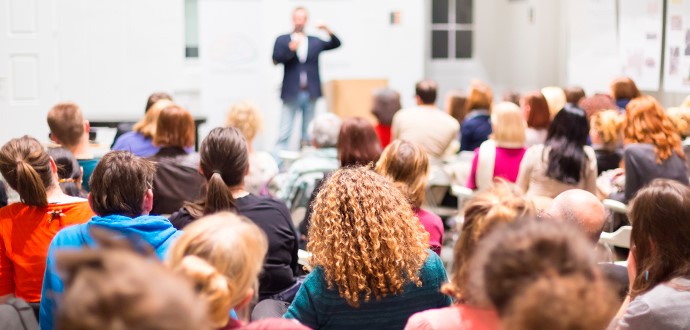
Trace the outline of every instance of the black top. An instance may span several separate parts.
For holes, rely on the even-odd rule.
[[[246,196],[236,199],[236,205],[240,214],[250,219],[267,234],[269,246],[265,262],[259,278],[259,299],[265,299],[290,287],[295,283],[294,275],[298,266],[297,250],[298,252],[297,237],[291,217],[285,204],[277,200],[257,196],[250,194]],[[168,219],[176,229],[182,229],[191,222],[195,220],[186,208],[182,208]]]
[[[618,150],[594,149],[595,153],[597,162],[597,175],[599,175],[603,172],[609,170],[615,169],[620,167],[620,163],[622,159],[622,154],[620,150]]]
[[[679,182],[688,185],[688,178],[686,165],[684,159],[674,152],[670,157],[658,165],[656,161],[656,156],[653,144],[628,144],[624,150],[625,184],[625,200],[626,202],[632,199],[639,189],[641,189],[653,180],[659,178],[671,179]]]
[[[155,155],[147,158],[156,163],[156,172],[154,178],[152,190],[153,192],[153,207],[150,213],[155,215],[166,214],[171,214],[180,209],[185,201],[192,201],[202,197],[205,191],[205,185],[206,181],[199,171],[199,155],[195,153],[189,154],[181,147],[164,147]]]

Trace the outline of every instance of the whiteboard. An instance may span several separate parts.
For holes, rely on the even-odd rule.
[[[690,92],[690,0],[669,0],[667,6],[665,50],[664,85],[664,90],[671,92]]]
[[[663,9],[663,0],[621,0],[619,4],[619,54],[622,66],[622,74],[631,77],[635,82],[640,90],[657,91],[660,85],[662,41]]]

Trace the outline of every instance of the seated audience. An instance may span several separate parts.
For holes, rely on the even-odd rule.
[[[595,114],[601,111],[613,109],[619,109],[615,102],[613,98],[608,94],[603,94],[599,93],[585,98],[583,98],[579,101],[577,106],[585,111],[588,119],[590,119]]]
[[[417,83],[415,87],[416,99],[417,107],[403,109],[396,113],[393,118],[392,127],[392,138],[405,140],[416,144],[423,148],[430,157],[432,164],[440,160],[446,150],[454,139],[458,137],[459,124],[455,119],[435,106],[438,86],[433,80],[424,80]]]
[[[137,236],[144,242],[152,246],[157,256],[161,258],[165,255],[169,246],[180,234],[166,218],[149,215],[153,201],[152,187],[155,168],[152,162],[124,151],[112,151],[104,156],[94,170],[91,182],[91,191],[88,198],[91,208],[96,215],[86,223],[65,228],[56,234],[49,247],[41,298],[40,311],[40,325],[43,330],[54,329],[55,311],[59,307],[63,289],[63,279],[55,266],[55,256],[63,251],[92,247],[96,244],[90,233],[90,228],[104,228],[124,236]]]
[[[378,122],[375,129],[381,143],[381,147],[384,148],[390,143],[392,134],[391,129],[394,115],[401,109],[400,95],[397,91],[387,88],[383,88],[374,92],[373,105],[372,113],[376,118]]]
[[[513,90],[509,90],[505,92],[504,93],[502,99],[503,102],[508,102],[512,103],[518,106],[521,98],[521,94]]]
[[[551,122],[551,117],[548,104],[541,92],[538,91],[534,92],[528,93],[521,98],[520,103],[527,126],[525,136],[525,146],[528,147],[539,144],[543,144],[546,140],[547,132]]]
[[[460,141],[460,151],[473,151],[481,145],[481,143],[487,140],[492,131],[490,120],[491,111],[493,100],[493,94],[489,85],[479,81],[473,81],[470,85],[467,91],[467,98],[465,110],[466,115],[460,127],[461,136]]]
[[[168,94],[164,92],[155,92],[148,97],[145,109],[145,115],[149,111],[156,102],[160,100],[166,100],[173,101],[172,97]],[[133,127],[133,123],[118,123],[115,136],[111,145],[111,149],[120,136],[128,132],[132,131]]]
[[[246,190],[253,194],[258,195],[268,182],[272,178],[278,173],[278,166],[272,155],[268,152],[255,150],[253,144],[254,139],[263,126],[261,114],[257,106],[249,102],[240,102],[231,107],[227,116],[226,126],[235,127],[242,133],[246,140],[248,145],[249,159],[249,172],[245,180],[245,184]]]
[[[610,94],[613,99],[620,110],[625,111],[629,102],[633,99],[642,96],[635,83],[631,78],[627,77],[620,77],[613,80],[610,85]]]
[[[565,222],[581,230],[595,247],[599,247],[598,243],[607,217],[607,212],[603,205],[597,197],[589,192],[579,189],[572,189],[559,194],[553,201],[547,213],[553,220]],[[625,298],[629,286],[626,268],[609,262],[599,263],[599,267],[604,276],[609,280],[609,284],[613,286],[621,301]],[[612,258],[606,256],[599,253],[599,261],[612,261]]]
[[[64,148],[49,148],[47,151],[48,155],[53,159],[57,167],[58,181],[60,188],[65,194],[76,197],[87,198],[87,193],[82,188],[82,181],[83,171],[77,160],[71,152]]]
[[[597,161],[597,176],[605,171],[619,168],[622,159],[621,140],[621,127],[623,123],[623,119],[616,110],[605,110],[596,113],[590,117],[590,130],[589,134],[596,157]]]
[[[585,92],[582,87],[577,86],[574,86],[570,87],[564,88],[564,92],[566,97],[566,102],[572,106],[577,107],[579,103],[579,101],[585,97]]]
[[[631,243],[632,248],[628,258],[628,273],[630,277],[629,295],[624,302],[610,328],[621,329],[690,329],[690,289],[690,250],[687,246],[690,239],[690,188],[672,180],[653,180],[649,186],[640,190],[632,202],[628,214],[632,224]]]
[[[637,191],[656,178],[665,178],[675,180],[684,184],[688,184],[688,172],[685,162],[685,155],[683,151],[681,141],[672,124],[661,105],[652,96],[643,96],[631,100],[626,108],[625,119],[623,126],[623,133],[625,146],[623,152],[625,175],[625,191],[623,200],[627,202],[632,199]]]
[[[586,144],[589,131],[589,126],[584,111],[578,108],[566,107],[557,114],[549,128],[545,144],[531,147],[527,150],[520,167],[517,183],[529,197],[542,197],[553,198],[565,190],[576,188],[587,190],[592,193],[596,193],[597,164],[594,150]]]
[[[132,131],[123,134],[113,143],[112,150],[119,150],[128,151],[140,157],[149,157],[155,155],[161,148],[154,145],[153,140],[157,124],[158,117],[162,109],[166,107],[175,104],[171,101],[166,99],[161,99],[152,105],[148,110],[143,118],[133,126]]]
[[[376,165],[375,171],[380,174],[389,177],[407,198],[411,205],[414,211],[416,216],[429,234],[429,247],[440,256],[443,241],[444,231],[443,222],[439,216],[421,208],[425,195],[427,186],[429,171],[429,160],[427,154],[418,146],[410,142],[403,140],[396,140],[385,149]]]
[[[408,321],[405,330],[437,329],[498,329],[499,325],[498,318],[495,312],[487,306],[480,305],[474,292],[470,290],[469,275],[476,270],[470,268],[470,261],[476,250],[478,243],[493,230],[502,224],[516,221],[524,217],[530,217],[536,215],[532,203],[525,199],[522,193],[506,182],[502,180],[490,188],[478,194],[468,201],[463,210],[464,218],[460,236],[454,247],[454,260],[452,266],[450,282],[442,287],[442,291],[452,297],[456,303],[450,307],[423,311],[412,316]]]
[[[193,118],[189,112],[180,106],[171,104],[160,111],[153,140],[154,145],[160,148],[156,154],[148,159],[156,164],[156,171],[153,182],[153,206],[151,213],[156,215],[173,213],[181,207],[185,201],[195,200],[203,195],[205,179],[199,172],[199,155],[194,152],[187,153],[186,149],[193,148],[195,140],[195,126]]]
[[[48,155],[38,141],[28,136],[10,140],[0,150],[0,171],[11,188],[18,192],[21,201],[0,209],[0,303],[4,303],[8,298],[17,297],[31,303],[38,303],[41,298],[41,284],[45,268],[49,245],[52,238],[63,228],[88,221],[93,214],[86,199],[66,195],[60,188],[56,164]]]
[[[504,102],[495,106],[491,118],[491,124],[494,130],[489,140],[483,142],[479,148],[475,149],[471,171],[467,183],[467,188],[484,190],[491,186],[496,176],[511,182],[516,181],[520,164],[525,153],[525,133],[526,125],[519,107],[512,103]]]
[[[247,217],[260,227],[268,235],[269,250],[259,282],[259,300],[270,298],[290,301],[298,287],[294,278],[294,274],[297,268],[297,236],[289,213],[284,203],[270,198],[258,197],[245,190],[244,179],[248,171],[249,157],[246,141],[239,130],[233,127],[214,128],[202,142],[200,148],[200,169],[207,182],[207,189],[205,199],[195,202],[188,202],[177,212],[172,215],[169,220],[175,228],[182,229],[203,216],[222,211],[231,211]]]
[[[90,147],[89,140],[90,123],[84,119],[82,112],[78,105],[74,103],[66,102],[57,104],[48,112],[47,121],[50,128],[50,136],[52,141],[59,144],[70,151],[76,158],[83,171],[82,180],[82,190],[89,191],[89,182],[91,175],[99,160],[94,155]]]
[[[94,238],[98,243],[98,249],[82,249],[63,252],[56,257],[57,268],[65,280],[65,290],[62,296],[61,306],[56,317],[56,330],[111,330],[134,329],[161,330],[182,330],[193,329],[208,330],[212,329],[207,313],[207,308],[203,300],[197,297],[191,283],[183,277],[172,274],[159,263],[144,257],[137,253],[130,247],[126,248],[107,240],[113,240],[109,232],[93,231]]]
[[[340,118],[334,114],[329,112],[317,116],[310,124],[308,128],[312,148],[305,148],[301,156],[293,162],[285,175],[283,184],[278,195],[279,198],[293,204],[295,196],[302,183],[311,186],[311,189],[305,190],[304,195],[310,196],[314,188],[314,182],[304,182],[309,174],[315,174],[317,179],[323,179],[323,173],[327,173],[339,168],[340,164],[336,147],[339,135],[341,124]]]
[[[680,135],[681,141],[683,148],[684,154],[690,154],[690,106],[682,108],[671,108],[667,110],[667,114],[672,123],[675,128],[675,131]],[[688,168],[688,174],[690,177],[690,157],[686,157],[686,165]]]
[[[448,113],[451,117],[455,118],[458,123],[462,123],[466,115],[466,105],[467,99],[464,94],[460,91],[451,91],[447,93],[445,103],[445,112]]]
[[[559,87],[552,87],[545,87],[541,89],[541,93],[546,99],[551,116],[551,118],[554,118],[558,112],[562,110],[566,106],[567,102],[565,91]]]
[[[404,196],[389,179],[383,177],[364,167],[338,170],[325,182],[315,202],[313,221],[308,248],[313,253],[310,262],[315,268],[306,278],[284,317],[297,320],[310,328],[347,329],[401,329],[411,314],[428,309],[448,306],[451,300],[439,292],[442,283],[446,281],[446,273],[440,258],[428,248],[428,235],[415,217]]]
[[[502,329],[554,329],[558,330],[577,329],[604,329],[615,312],[616,306],[615,298],[599,273],[594,255],[586,238],[566,225],[550,222],[523,221],[509,224],[494,231],[480,242],[471,266],[474,271],[470,275],[471,288],[477,291],[483,305],[493,306],[501,320]]]
[[[248,321],[246,315],[258,284],[258,279],[268,247],[268,239],[262,230],[248,219],[228,212],[222,212],[200,219],[186,227],[183,235],[175,242],[166,262],[170,268],[188,278],[194,283],[200,297],[207,302],[208,309],[207,313],[213,327],[217,329],[237,329],[243,327],[243,322]],[[307,329],[296,322],[278,318],[259,321],[252,324],[252,328],[273,329]],[[237,319],[230,316],[233,310],[244,317]]]

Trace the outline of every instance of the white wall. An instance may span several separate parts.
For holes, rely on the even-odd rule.
[[[413,102],[414,83],[424,76],[424,13],[422,1],[368,0],[331,0],[309,1],[265,0],[248,1],[234,0],[200,0],[200,53],[203,70],[202,103],[209,119],[209,128],[223,123],[228,107],[235,102],[248,99],[256,103],[264,112],[265,126],[263,134],[257,138],[256,147],[262,149],[271,149],[277,137],[281,103],[279,93],[282,80],[282,65],[274,66],[271,58],[274,41],[278,35],[290,32],[292,28],[291,17],[292,9],[297,6],[305,6],[309,12],[308,33],[319,35],[314,26],[319,21],[326,22],[343,43],[338,49],[322,53],[320,58],[322,82],[338,79],[388,78],[390,86],[401,92],[403,104],[409,105]],[[401,11],[402,24],[391,26],[389,22],[391,11]],[[324,105],[322,101],[318,106],[323,111]]]

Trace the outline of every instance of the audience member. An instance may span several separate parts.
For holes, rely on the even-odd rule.
[[[592,116],[598,112],[606,110],[615,109],[619,109],[615,101],[609,94],[605,94],[597,93],[597,94],[587,97],[582,98],[578,103],[578,107],[584,110],[588,119],[591,119]]]
[[[85,249],[61,251],[56,257],[57,268],[65,280],[65,289],[57,316],[57,330],[120,330],[124,329],[157,330],[212,329],[207,314],[206,304],[197,297],[190,282],[183,278],[173,275],[158,262],[144,257],[132,250],[106,241],[113,240],[109,232],[92,231],[94,238],[98,243],[98,249]]]
[[[173,101],[172,97],[168,94],[164,92],[155,92],[148,97],[145,109],[145,115],[149,111],[156,102],[160,100],[166,100]],[[111,149],[120,136],[128,132],[132,131],[133,127],[133,123],[122,123],[118,124],[115,136],[111,145]]]
[[[205,179],[199,172],[199,155],[193,151],[188,153],[186,149],[193,148],[195,141],[195,126],[193,118],[187,110],[175,104],[171,104],[161,110],[156,125],[156,129],[153,138],[153,144],[161,149],[154,155],[148,158],[157,165],[152,187],[154,199],[151,213],[156,215],[165,214],[171,214],[179,209],[185,201],[195,200],[203,195]]]
[[[82,183],[82,189],[89,192],[89,181],[91,174],[99,161],[94,155],[89,144],[89,135],[90,125],[88,121],[84,119],[82,112],[77,104],[69,102],[57,103],[48,113],[47,117],[47,121],[51,131],[50,136],[52,140],[70,151],[77,159],[79,164],[83,168]]]
[[[472,167],[466,186],[471,189],[485,190],[491,185],[495,177],[500,177],[514,183],[517,179],[519,167],[525,152],[525,135],[526,123],[518,106],[509,102],[502,102],[494,107],[491,117],[491,124],[494,130],[489,140],[483,142],[479,148],[475,149]]]
[[[82,182],[83,170],[74,156],[70,151],[64,148],[47,148],[47,153],[54,161],[57,168],[58,182],[61,189],[65,194],[76,197],[87,198],[87,193],[82,188]]]
[[[597,165],[594,150],[586,144],[589,131],[589,126],[584,111],[578,108],[566,107],[557,114],[549,128],[545,144],[534,146],[528,149],[520,166],[517,184],[525,191],[527,195],[533,197],[537,196],[550,198],[554,198],[563,191],[574,188],[584,189],[592,193],[596,192]]]
[[[429,247],[440,256],[443,241],[444,231],[443,222],[439,216],[429,211],[422,209],[421,206],[424,200],[426,191],[429,173],[429,160],[427,154],[418,146],[408,141],[402,140],[396,140],[385,149],[376,165],[376,172],[382,175],[389,177],[408,199],[414,211],[416,216],[429,234]]]
[[[686,107],[680,108],[670,108],[667,110],[667,114],[672,123],[675,128],[675,130],[680,136],[683,149],[685,155],[690,154],[690,106]],[[688,174],[690,177],[690,157],[686,157],[686,165],[688,168]]]
[[[521,96],[518,92],[512,90],[508,90],[503,94],[502,101],[505,102],[509,102],[519,106],[520,102]]]
[[[473,197],[464,207],[464,220],[461,230],[462,234],[454,247],[454,260],[452,266],[450,283],[443,286],[443,292],[454,298],[456,304],[447,308],[429,310],[413,315],[408,321],[406,329],[498,329],[499,325],[496,313],[476,299],[469,287],[469,275],[476,270],[470,268],[470,261],[476,250],[479,242],[499,225],[515,221],[520,218],[534,216],[535,212],[533,205],[524,198],[523,194],[505,181],[500,181],[487,190]]]
[[[541,92],[538,91],[534,92],[528,93],[521,98],[520,103],[527,126],[525,137],[525,146],[528,147],[539,144],[543,144],[546,140],[547,132],[551,122],[551,117],[548,104]]]
[[[471,288],[475,288],[483,298],[484,302],[495,309],[501,320],[502,328],[523,330],[532,329],[604,329],[615,312],[616,305],[615,298],[599,273],[594,255],[587,240],[579,232],[571,230],[570,226],[551,222],[522,221],[503,226],[490,234],[479,244],[476,254],[472,261]]]
[[[681,108],[690,108],[690,95],[688,95],[681,104],[680,107]]]
[[[619,109],[626,110],[628,103],[633,99],[641,96],[642,95],[638,89],[634,81],[628,77],[620,77],[613,80],[610,85],[610,95],[614,100]]]
[[[630,280],[629,294],[620,309],[610,328],[621,329],[690,329],[690,316],[687,312],[690,308],[690,252],[687,246],[690,241],[690,189],[686,186],[670,180],[653,180],[649,186],[640,190],[632,201],[629,214],[632,225],[631,248],[628,260],[628,272]]]
[[[567,104],[569,104],[574,107],[578,107],[579,101],[585,97],[585,92],[582,87],[577,86],[574,86],[570,87],[564,88],[564,92],[566,96],[566,100]]]
[[[541,93],[546,99],[551,116],[551,118],[554,118],[558,112],[562,110],[566,106],[567,102],[565,91],[559,87],[552,87],[545,87],[541,89]]]
[[[490,120],[491,111],[493,100],[493,94],[489,85],[479,81],[473,81],[470,85],[467,91],[466,111],[466,115],[460,127],[461,136],[460,141],[460,151],[473,151],[481,145],[481,143],[487,140],[492,131]]]
[[[625,175],[625,191],[623,201],[630,201],[637,191],[656,178],[663,178],[672,179],[687,185],[688,181],[687,168],[685,162],[685,157],[679,135],[675,131],[674,126],[659,103],[652,96],[643,96],[631,100],[626,107],[625,120],[623,127],[623,132],[625,147],[623,152]]]
[[[91,228],[103,228],[127,237],[135,235],[148,244],[152,246],[159,258],[163,257],[171,243],[180,233],[163,217],[148,215],[152,207],[153,199],[152,187],[155,168],[153,163],[125,151],[112,151],[104,156],[94,170],[91,182],[91,191],[88,198],[91,208],[96,215],[86,223],[65,228],[56,234],[49,247],[41,298],[40,311],[40,325],[43,330],[53,329],[56,308],[58,307],[63,289],[63,279],[55,266],[55,257],[60,251],[82,249],[86,246],[92,247],[96,244],[90,233]]]
[[[259,299],[270,298],[291,301],[298,287],[294,278],[294,274],[297,268],[297,236],[289,212],[283,202],[269,198],[259,197],[248,192],[244,187],[244,178],[248,171],[249,159],[246,141],[239,130],[233,127],[214,128],[202,142],[200,148],[200,169],[207,182],[207,189],[205,199],[195,202],[185,203],[181,209],[169,218],[175,228],[182,229],[202,216],[224,211],[232,211],[248,217],[268,235],[269,249],[267,258],[264,262],[264,269],[260,278]]]
[[[132,131],[123,134],[113,143],[112,150],[119,150],[128,151],[140,157],[149,157],[155,155],[161,148],[154,145],[153,140],[155,133],[158,118],[161,110],[166,107],[175,104],[171,101],[166,99],[161,99],[152,105],[146,113],[144,117],[133,126]]]
[[[237,128],[246,139],[249,156],[249,172],[245,180],[245,184],[246,190],[258,196],[271,178],[273,178],[278,172],[278,166],[274,158],[270,153],[263,151],[257,151],[254,149],[253,142],[258,132],[262,129],[263,121],[261,114],[257,106],[250,102],[240,102],[231,107],[227,116],[226,125]]]
[[[250,303],[257,293],[258,279],[268,247],[268,240],[263,230],[246,218],[227,212],[222,212],[200,219],[186,227],[184,233],[172,247],[167,262],[170,268],[192,280],[201,298],[207,302],[209,319],[215,329],[233,329],[242,328],[244,322],[248,321],[246,316]],[[307,329],[296,322],[282,319],[269,319],[252,324],[253,328],[272,329]],[[230,316],[233,310],[244,316],[238,320]]]
[[[387,88],[382,88],[374,92],[372,113],[376,118],[378,122],[375,129],[381,143],[381,147],[384,148],[391,142],[392,133],[391,128],[394,116],[401,108],[400,95],[397,91]]]
[[[18,192],[21,201],[0,209],[0,303],[4,303],[8,298],[17,297],[31,303],[38,303],[41,298],[41,283],[45,268],[48,249],[51,240],[62,228],[87,221],[93,214],[86,199],[69,196],[63,193],[58,184],[57,166],[44,150],[39,141],[27,136],[11,140],[0,148],[0,171],[10,187]]]
[[[433,164],[440,160],[454,139],[458,136],[459,124],[455,119],[435,106],[438,86],[433,80],[423,80],[416,84],[415,89],[417,106],[412,108],[408,108],[401,110],[393,116],[392,131],[393,139],[402,139],[416,144],[422,147],[429,156]]]
[[[356,166],[361,166],[374,163],[379,159],[382,149],[374,128],[370,121],[360,117],[355,117],[344,120],[340,128],[337,145],[338,157],[341,167]]]
[[[349,329],[357,328],[398,329],[403,327],[408,317],[414,313],[431,308],[444,307],[450,305],[450,299],[439,292],[441,284],[446,281],[445,270],[439,257],[428,248],[428,235],[415,217],[404,196],[389,179],[383,177],[364,167],[338,170],[326,181],[315,202],[313,222],[308,247],[313,254],[310,262],[315,268],[306,278],[295,299],[286,312],[285,317],[296,319],[310,328]]]
[[[597,173],[599,176],[602,172],[614,169],[619,168],[622,159],[621,140],[621,127],[623,123],[623,117],[615,110],[605,110],[596,113],[590,117],[590,130],[589,134],[596,157],[597,161]]]
[[[466,115],[466,105],[467,99],[463,92],[459,91],[451,91],[447,93],[445,103],[445,111],[459,123],[463,122]]]

